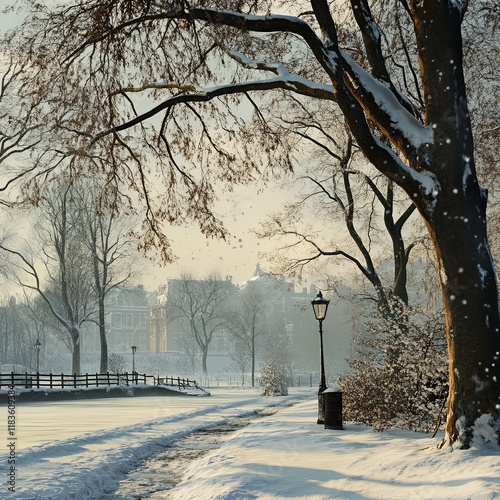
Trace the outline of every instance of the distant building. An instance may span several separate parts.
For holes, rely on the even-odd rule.
[[[149,351],[153,353],[160,353],[167,352],[167,285],[162,285],[158,290],[155,303],[150,307],[150,328]]]
[[[317,293],[317,287],[303,288],[296,293],[294,285],[282,276],[276,276],[265,272],[258,263],[252,276],[239,286],[233,284],[230,276],[220,281],[228,287],[227,309],[236,311],[240,306],[244,291],[251,287],[256,287],[263,293],[268,309],[267,318],[269,322],[269,328],[285,332],[291,341],[294,357],[300,358],[305,364],[313,363],[317,364],[318,354],[317,335],[317,325],[314,318],[310,302]],[[197,351],[197,346],[186,346],[185,339],[190,337],[190,327],[188,318],[173,313],[168,304],[177,301],[182,280],[172,279],[158,290],[156,303],[151,307],[150,326],[151,331],[150,344],[150,352],[185,352],[190,349]],[[214,338],[210,345],[210,355],[228,355],[232,340],[228,328],[222,325],[214,334]]]
[[[149,352],[150,346],[150,302],[151,298],[145,290],[143,285],[128,287],[120,287],[113,290],[107,298],[106,319],[106,328],[109,353],[129,353],[133,345],[137,346],[139,352]],[[89,340],[83,342],[85,351],[100,352],[98,326],[91,322],[88,327],[89,334],[84,337]]]
[[[176,279],[169,279],[166,285],[161,286],[158,290],[156,302],[151,308],[150,315],[150,326],[151,330],[150,345],[151,352],[159,353],[164,352],[183,352],[192,353],[197,350],[197,345],[187,345],[186,340],[189,336],[190,328],[189,319],[186,314],[179,313],[179,307],[175,307],[186,293],[182,291],[184,280]],[[210,354],[227,354],[226,342],[227,332],[222,324],[221,327],[215,330],[210,347]],[[233,307],[235,295],[238,291],[238,287],[232,283],[232,278],[228,276],[218,282],[217,287],[226,297],[228,307]],[[191,280],[191,285],[201,293],[207,286],[207,280]]]
[[[148,294],[141,285],[117,289],[109,297],[106,321],[109,353],[129,353],[132,345],[136,345],[140,353],[182,353],[193,357],[199,354],[199,348],[192,340],[189,319],[172,311],[172,303],[178,300],[182,279],[170,279],[153,294]],[[230,276],[220,279],[220,285],[228,292],[224,302],[227,311],[237,312],[241,306],[244,291],[254,286],[263,292],[266,301],[268,327],[271,331],[284,332],[290,340],[294,362],[299,370],[316,371],[319,365],[318,325],[312,312],[311,301],[319,290],[313,285],[296,291],[295,286],[284,277],[266,273],[258,263],[251,277],[239,286],[233,283]],[[348,317],[345,302],[332,300],[324,326],[325,358],[335,359],[338,368],[343,368],[350,341],[350,328],[347,324]],[[209,350],[209,356],[228,356],[233,343],[233,337],[228,327],[223,323],[216,329]],[[97,325],[88,322],[83,338],[84,352],[100,352],[100,346]],[[205,280],[192,280],[201,286]]]
[[[110,321],[107,328],[108,334],[108,349],[112,352],[129,352],[132,345],[137,346],[138,350],[142,352],[147,352],[149,348],[150,327],[149,323],[150,315],[150,305],[148,302],[148,296],[142,284],[135,287],[118,289],[113,302],[108,308]]]

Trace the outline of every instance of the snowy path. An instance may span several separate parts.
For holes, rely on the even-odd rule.
[[[231,398],[213,396],[188,402],[199,406],[179,413],[173,410],[175,404],[181,405],[185,398],[174,397],[170,402],[171,408],[147,408],[152,418],[146,421],[117,427],[110,416],[100,413],[100,430],[40,444],[18,451],[17,462],[16,493],[8,496],[14,499],[61,500],[72,499],[99,499],[115,490],[120,480],[142,460],[161,451],[168,445],[199,429],[221,425],[229,419],[261,409],[277,406],[284,406],[302,399],[303,395],[290,396],[286,398],[264,398],[256,395],[256,391],[244,392]],[[70,419],[79,418],[72,413],[70,404],[58,417],[60,421],[50,421],[51,428],[58,430],[58,435],[65,435],[64,426],[70,426]],[[124,401],[126,405],[144,405],[146,397]],[[29,408],[19,405],[20,420],[30,414]],[[87,429],[89,422],[87,417],[82,428]],[[155,417],[163,412],[171,414]]]
[[[110,495],[101,500],[134,500],[138,499],[147,500],[168,499],[173,490],[182,480],[186,470],[208,453],[217,452],[227,439],[231,439],[236,431],[278,411],[276,407],[253,413],[249,416],[239,416],[229,419],[224,424],[196,431],[177,441],[170,444],[160,453],[145,460],[127,474],[127,477],[120,481],[118,489]]]

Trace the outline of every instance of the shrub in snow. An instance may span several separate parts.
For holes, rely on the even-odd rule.
[[[438,426],[443,415],[447,394],[447,357],[445,335],[445,328],[441,321],[441,314],[429,315],[409,308],[401,303],[395,302],[391,305],[392,311],[385,318],[373,319],[366,324],[364,334],[357,336],[349,364],[352,373],[341,376],[339,383],[344,395],[344,419],[373,426],[377,430],[394,427],[427,432]]]
[[[286,374],[287,372],[286,365],[273,358],[269,358],[261,371],[260,384],[262,388],[262,396],[281,396],[288,395],[288,389],[286,379]]]
[[[114,353],[111,353],[108,358],[108,368],[111,373],[117,374],[121,373],[125,371],[125,357],[122,355]]]
[[[261,375],[259,384],[262,388],[262,395],[269,396],[282,396],[288,394],[287,378],[290,373],[291,359],[291,342],[282,325],[276,325],[273,329],[267,336],[265,347],[266,355],[264,361],[264,365],[261,371]]]

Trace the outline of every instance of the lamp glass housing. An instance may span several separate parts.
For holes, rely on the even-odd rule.
[[[324,299],[321,291],[319,291],[315,299],[311,301],[316,320],[321,321],[325,319],[327,312],[328,307],[330,300]]]

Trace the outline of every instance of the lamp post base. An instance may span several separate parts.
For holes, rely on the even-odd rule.
[[[317,424],[319,424],[323,425],[324,423],[324,402],[323,391],[327,388],[321,388],[318,392],[318,413]]]

